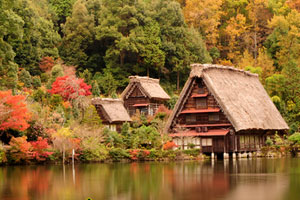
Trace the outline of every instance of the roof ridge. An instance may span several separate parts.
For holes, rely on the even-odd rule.
[[[194,77],[195,76],[200,77],[202,75],[202,71],[205,70],[205,71],[211,69],[218,69],[229,70],[239,72],[244,74],[248,76],[251,76],[258,77],[258,74],[252,73],[251,72],[236,68],[232,66],[228,66],[216,64],[207,64],[193,63],[195,64],[191,64],[192,69],[190,75],[190,77]]]
[[[118,102],[123,103],[123,100],[119,99],[108,98],[94,97],[96,98],[92,98],[92,103],[95,104],[99,103],[114,102]]]
[[[159,83],[159,79],[151,78],[147,76],[140,76],[134,75],[136,76],[129,76],[130,82],[136,82],[145,81],[145,82],[147,81],[157,83]]]

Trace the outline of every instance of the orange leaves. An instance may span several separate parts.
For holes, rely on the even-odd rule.
[[[51,70],[53,66],[54,66],[55,62],[52,57],[43,57],[39,64],[40,69],[44,72],[52,71]]]
[[[14,129],[17,130],[22,131],[26,130],[29,126],[28,121],[29,121],[31,117],[27,109],[25,101],[25,96],[21,95],[17,95],[13,96],[11,91],[7,91],[0,91],[0,130]]]
[[[11,155],[15,162],[25,161],[29,162],[28,161],[33,159],[37,161],[44,161],[53,153],[48,151],[49,146],[48,143],[47,139],[44,139],[38,136],[38,140],[33,142],[29,142],[28,143],[26,135],[22,137],[16,137],[18,138],[12,137],[12,138],[9,144],[10,144],[10,151]]]
[[[167,142],[163,145],[163,149],[165,150],[169,150],[175,148],[173,147],[178,147],[173,141],[169,141]]]

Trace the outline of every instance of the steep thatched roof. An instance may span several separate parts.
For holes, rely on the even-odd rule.
[[[160,85],[159,83],[159,79],[155,79],[147,77],[133,76],[129,76],[130,82],[123,92],[122,91],[121,97],[123,100],[128,97],[128,96],[135,86],[139,87],[142,93],[144,93],[146,97],[157,99],[166,100],[170,99],[169,95],[166,93]]]
[[[170,117],[165,127],[165,131],[169,130],[175,117],[178,116],[182,108],[183,108],[186,96],[195,78],[197,77],[202,79],[231,123],[236,131],[252,129],[273,130],[285,130],[289,128],[277,109],[269,97],[259,80],[258,75],[231,67],[207,64],[191,64],[192,69],[189,77],[183,89]]]
[[[93,98],[92,100],[92,104],[96,106],[97,105],[99,105],[102,110],[110,123],[115,122],[119,122],[132,121],[125,108],[122,100],[118,99],[104,98]]]

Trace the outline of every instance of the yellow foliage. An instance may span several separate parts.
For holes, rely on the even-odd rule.
[[[221,11],[222,0],[186,0],[184,10],[183,10],[186,22],[186,23],[195,28],[199,30],[202,35],[206,38],[206,42],[208,46],[215,46],[217,42],[219,36],[218,35],[218,27],[220,24],[220,20],[222,12]]]
[[[53,136],[56,137],[70,137],[74,134],[73,133],[70,129],[69,127],[65,128],[62,128],[57,131]]]

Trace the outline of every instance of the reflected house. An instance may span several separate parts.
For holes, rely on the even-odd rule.
[[[186,149],[191,142],[197,148],[201,148],[204,153],[250,152],[259,150],[263,146],[268,135],[274,135],[276,132],[282,135],[288,128],[288,126],[269,97],[259,80],[258,75],[231,67],[208,64],[191,64],[192,69],[190,75],[170,116],[166,125],[165,130],[173,139],[176,144]]]
[[[163,104],[165,101],[170,99],[169,95],[162,88],[159,83],[159,79],[155,79],[147,77],[133,76],[129,76],[130,81],[128,85],[122,93],[121,97],[124,102],[124,105],[128,112],[130,116],[134,115],[138,111],[147,115],[154,115],[159,106]]]
[[[132,121],[125,108],[123,104],[123,101],[119,99],[103,98],[93,98],[91,103],[95,106],[98,113],[102,121],[102,124],[109,128],[110,130],[119,132],[123,123]]]

